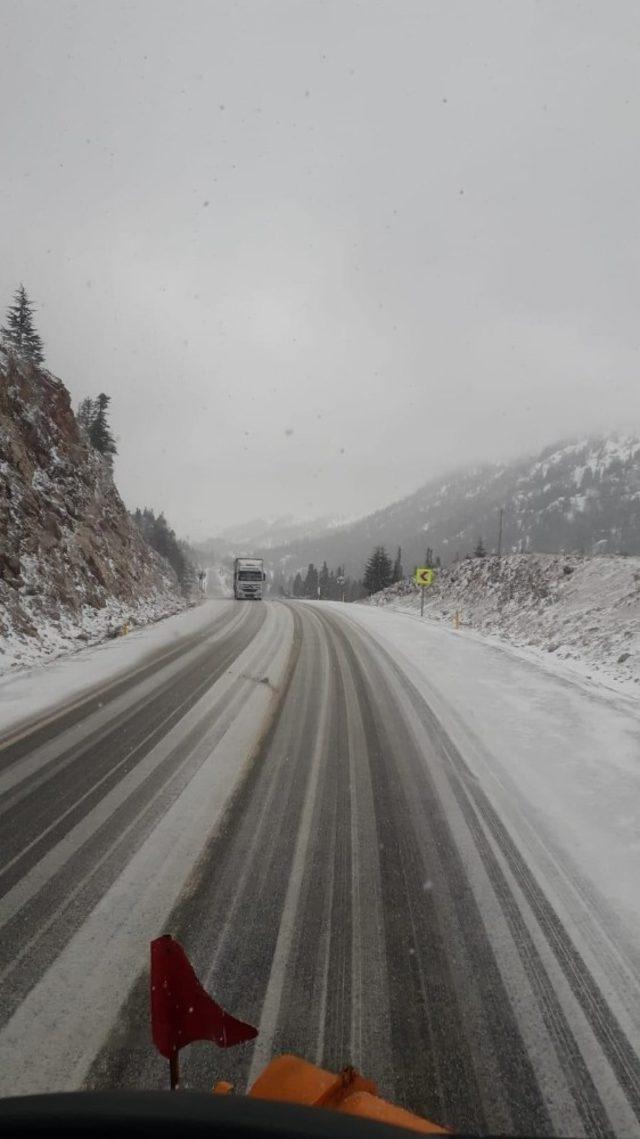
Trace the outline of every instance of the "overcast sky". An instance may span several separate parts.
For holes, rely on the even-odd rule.
[[[0,135],[0,304],[22,280],[36,303],[49,366],[68,386],[75,401],[103,390],[112,396],[112,422],[120,444],[115,476],[126,503],[163,509],[180,533],[202,538],[235,521],[274,514],[353,516],[409,493],[433,474],[469,460],[511,457],[581,431],[640,427],[640,4],[633,0],[237,0],[0,0]]]

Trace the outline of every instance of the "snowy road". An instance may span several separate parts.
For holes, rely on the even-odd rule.
[[[0,747],[0,804],[2,837],[0,1089],[5,1093],[63,1087],[164,1084],[164,1064],[149,1046],[145,965],[149,939],[167,930],[182,940],[206,986],[235,1014],[261,1025],[257,1045],[215,1054],[209,1045],[193,1045],[182,1061],[187,1083],[206,1089],[216,1076],[243,1085],[274,1051],[293,1050],[335,1068],[351,1061],[377,1080],[383,1093],[460,1130],[537,1135],[637,1135],[640,1112],[640,972],[636,883],[640,878],[640,733],[636,709],[569,682],[493,646],[406,618],[356,607],[300,604],[232,605],[207,606],[207,625],[60,717]]]

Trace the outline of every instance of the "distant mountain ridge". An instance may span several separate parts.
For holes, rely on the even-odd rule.
[[[480,536],[489,552],[497,550],[499,513],[503,509],[502,552],[529,552],[640,553],[640,437],[632,434],[582,438],[550,446],[533,457],[509,463],[488,464],[429,481],[413,494],[355,522],[277,546],[264,545],[259,549],[274,574],[288,576],[306,568],[309,562],[346,566],[346,573],[359,575],[373,546],[383,543],[392,554],[401,545],[406,572],[422,562],[427,546],[446,563],[472,552]]]
[[[195,544],[197,548],[206,551],[210,549],[222,556],[237,555],[250,552],[255,549],[266,550],[286,544],[317,536],[340,525],[342,520],[329,516],[308,520],[297,520],[290,514],[269,519],[261,518],[230,526],[220,531],[217,537]]]

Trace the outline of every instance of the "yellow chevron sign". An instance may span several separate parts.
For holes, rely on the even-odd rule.
[[[435,577],[435,571],[429,567],[418,567],[415,572],[414,581],[416,585],[424,587],[430,586],[433,582]]]

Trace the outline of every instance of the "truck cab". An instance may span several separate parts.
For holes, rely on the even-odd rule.
[[[236,600],[246,599],[261,600],[263,596],[263,583],[267,580],[263,568],[263,559],[244,557],[237,557],[234,562],[234,596]]]

